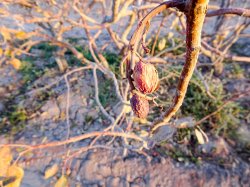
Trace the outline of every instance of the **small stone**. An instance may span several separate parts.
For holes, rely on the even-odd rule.
[[[166,159],[163,157],[159,158],[161,159],[161,164],[166,164]]]

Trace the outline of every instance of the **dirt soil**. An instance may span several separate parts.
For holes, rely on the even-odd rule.
[[[230,152],[233,149],[222,139],[217,139],[196,149],[201,149],[213,158],[211,162],[204,160],[196,164],[190,161],[176,160],[165,154],[161,154],[156,148],[150,151],[146,151],[147,156],[131,151],[126,154],[117,141],[113,149],[100,148],[84,153],[73,159],[72,164],[70,169],[71,173],[69,179],[71,186],[134,186],[214,186],[249,186],[250,180],[250,167],[248,163]],[[20,95],[14,98],[12,102],[25,108],[29,113],[29,117],[24,128],[11,136],[7,136],[1,132],[0,143],[5,143],[9,142],[16,143],[37,144],[44,142],[64,140],[66,136],[67,128],[65,117],[66,106],[65,102],[67,90],[64,82],[62,81],[50,89],[52,93],[48,100],[43,101],[40,108],[35,110],[36,102],[43,92],[28,92],[20,97]],[[71,131],[70,136],[74,136],[93,131],[101,130],[109,124],[105,119],[100,117],[99,109],[94,102],[93,95],[94,93],[92,75],[87,72],[77,72],[69,78],[71,89],[71,105],[70,109]],[[61,166],[60,158],[65,155],[65,147],[60,147],[47,150],[40,150],[36,152],[30,157],[21,159],[20,163],[25,169],[25,174],[21,187],[27,187],[40,186],[42,187],[53,186],[57,178],[61,175],[60,171],[52,179],[44,180],[44,174],[46,169],[56,163]],[[33,85],[47,85],[47,82],[52,82],[61,77],[58,73],[52,71],[38,79]],[[67,149],[71,149],[75,150],[87,145],[91,140],[84,140],[68,146]],[[21,84],[17,84],[18,81],[12,82],[7,82],[6,86],[2,85],[2,88],[7,89],[13,84],[13,89],[8,92],[14,94]],[[109,140],[103,139],[98,142],[104,146]],[[1,78],[2,82],[7,78],[6,74],[2,73]],[[18,80],[20,74],[16,72],[15,76]],[[5,67],[7,72],[11,67]],[[15,71],[12,69],[11,77]],[[3,107],[8,107],[5,102]]]

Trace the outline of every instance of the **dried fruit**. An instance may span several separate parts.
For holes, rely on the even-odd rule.
[[[130,100],[131,105],[132,109],[136,116],[143,119],[146,118],[149,112],[149,104],[148,100],[144,98],[137,95],[138,94],[133,94],[132,98]]]
[[[136,86],[139,91],[145,94],[154,92],[158,87],[159,83],[158,73],[155,67],[150,63],[146,63],[142,61],[138,61],[140,62],[137,62],[134,68],[133,75],[133,76],[135,83]]]

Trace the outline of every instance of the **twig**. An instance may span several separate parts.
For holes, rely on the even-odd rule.
[[[65,75],[66,76],[70,75],[76,72],[88,69],[92,69],[93,67],[92,65],[88,65],[88,66],[77,68],[70,71],[65,74],[53,82],[45,86],[31,91],[25,94],[29,95],[48,89],[57,84],[61,81],[65,79]]]
[[[182,10],[185,5],[186,4],[182,1],[178,1],[172,0],[173,1],[168,1],[163,3],[156,7],[147,14],[140,22],[130,41],[129,46],[129,50],[128,57],[126,61],[126,77],[128,80],[130,85],[130,89],[133,90],[135,89],[131,75],[132,75],[132,69],[134,68],[134,64],[135,56],[139,43],[144,32],[144,30],[149,21],[155,16],[159,13],[166,9],[170,7],[177,7]]]
[[[200,72],[196,69],[194,70],[197,75],[200,79],[204,86],[206,90],[207,95],[212,99],[216,100],[214,99],[217,99],[211,94],[209,86]]]
[[[70,133],[70,124],[69,115],[70,99],[70,87],[67,76],[66,74],[64,77],[66,84],[67,88],[67,92],[66,107],[66,116],[67,130],[67,134],[66,139],[69,139]]]
[[[250,90],[248,90],[240,93],[235,94],[230,98],[225,100],[223,104],[221,105],[213,112],[204,117],[195,123],[190,123],[190,124],[188,123],[184,124],[184,123],[178,126],[175,127],[180,129],[187,128],[192,128],[199,125],[208,119],[215,115],[219,112],[226,106],[230,103],[235,101],[236,100],[247,96],[250,95]]]
[[[167,48],[161,51],[156,55],[153,57],[159,57],[164,54],[175,50],[184,45],[184,43],[181,43],[177,45],[170,48]]]
[[[115,119],[107,113],[107,112],[102,105],[99,99],[99,93],[98,80],[96,72],[97,67],[95,66],[93,70],[94,83],[95,87],[95,98],[96,102],[104,116],[107,117],[113,124],[115,121]]]
[[[136,18],[136,14],[135,13],[131,13],[133,14],[130,16],[130,19],[128,25],[127,24],[126,28],[123,33],[121,38],[124,43],[128,43],[127,38],[128,35],[130,31],[131,30]]]
[[[222,56],[227,60],[229,60],[235,62],[243,62],[250,63],[250,58],[248,57],[240,56],[236,56],[228,54],[224,54],[224,53],[212,47],[204,41],[200,42],[202,43],[201,52],[205,55],[209,57],[212,57],[214,52],[217,56]]]
[[[223,109],[226,105],[240,98],[244,97],[248,95],[250,95],[250,90],[248,90],[242,93],[236,94],[229,99],[228,99],[225,101],[224,102],[221,106],[219,106],[217,110],[216,110],[210,114],[201,119],[202,120],[197,121],[195,125],[199,125],[200,124],[206,120],[213,116]]]
[[[238,15],[244,17],[250,17],[250,9],[238,8],[223,8],[216,10],[212,10],[207,13],[206,16],[207,17],[217,16],[222,15],[229,14],[234,15]]]
[[[119,17],[118,18],[119,12],[119,7],[121,2],[119,1],[121,0],[112,0],[112,22],[115,22]]]
[[[161,21],[160,26],[159,26],[156,34],[155,37],[152,49],[151,54],[153,57],[155,50],[155,49],[157,42],[160,32],[161,29],[163,25],[163,23],[165,19],[165,17],[163,17]]]
[[[30,152],[31,151],[38,149],[42,149],[52,147],[60,146],[76,142],[86,139],[94,137],[101,135],[102,136],[115,136],[127,138],[132,139],[143,142],[145,142],[142,138],[134,134],[129,133],[115,132],[105,132],[95,131],[97,132],[92,132],[78,136],[73,137],[67,140],[61,141],[52,142],[48,143],[35,145],[17,144],[0,144],[0,147],[6,146],[13,147],[19,147],[28,148]]]

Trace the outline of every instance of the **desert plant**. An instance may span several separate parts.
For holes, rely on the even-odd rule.
[[[22,55],[33,55],[31,48],[42,43],[47,43],[54,48],[48,50],[55,50],[52,54],[55,58],[60,71],[65,73],[56,81],[51,83],[44,87],[36,89],[34,92],[46,90],[61,81],[65,81],[67,89],[66,112],[67,135],[64,140],[33,145],[23,144],[6,144],[0,145],[0,154],[6,155],[0,158],[0,164],[2,158],[9,160],[4,164],[5,170],[15,173],[16,183],[18,187],[23,176],[23,169],[17,166],[21,157],[28,153],[43,149],[66,145],[86,139],[93,139],[87,147],[80,147],[67,153],[63,159],[62,176],[57,182],[56,186],[66,186],[68,182],[66,175],[69,171],[71,160],[78,155],[92,149],[108,148],[108,145],[101,145],[96,141],[104,137],[110,137],[112,143],[119,136],[122,140],[122,147],[127,150],[138,151],[151,148],[151,143],[155,144],[172,137],[176,129],[193,128],[200,144],[207,141],[207,136],[198,125],[216,113],[215,111],[196,122],[190,119],[183,122],[179,120],[171,120],[180,108],[183,102],[192,76],[197,64],[200,51],[211,58],[214,54],[222,56],[217,60],[221,63],[225,59],[249,62],[249,58],[227,54],[229,48],[237,40],[234,35],[238,35],[250,25],[247,19],[250,15],[250,11],[242,8],[218,8],[208,11],[208,0],[173,0],[164,2],[160,4],[149,1],[144,6],[139,0],[137,5],[134,0],[123,1],[119,0],[113,0],[111,8],[113,16],[109,17],[105,1],[94,1],[90,4],[86,1],[76,0],[70,1],[64,0],[59,2],[55,0],[41,1],[29,1],[25,0],[17,1],[6,0],[0,3],[1,18],[13,17],[20,25],[29,25],[34,27],[31,31],[23,30],[21,26],[16,29],[1,25],[1,33],[2,37],[0,54],[1,58],[0,63],[9,63],[21,71],[26,71],[21,68],[22,61],[20,60]],[[152,19],[162,12],[162,20],[173,15],[177,22],[173,21],[171,27],[176,29],[181,35],[186,34],[186,50],[185,61],[176,88],[176,92],[169,108],[153,121],[149,123],[151,128],[144,136],[140,136],[140,132],[131,131],[132,120],[126,128],[117,125],[124,123],[127,114],[133,115],[128,102],[131,96],[132,109],[139,118],[146,118],[149,111],[149,102],[157,105],[157,99],[156,92],[159,86],[159,82],[157,70],[157,64],[166,63],[165,59],[160,57],[165,53],[183,48],[182,43],[178,40],[168,38],[172,43],[171,48],[164,48],[167,42],[157,42],[160,31],[147,40],[147,34],[154,23]],[[68,77],[74,73],[88,70],[93,74],[94,95],[95,102],[103,116],[109,121],[110,125],[99,131],[90,132],[70,138],[70,131],[71,123],[69,115],[71,92],[71,85]],[[235,29],[227,40],[228,45],[223,44],[223,52],[210,46],[207,42],[202,39],[202,30],[205,18],[215,16],[221,16],[225,14],[240,15],[245,18],[244,23]],[[88,47],[87,51],[82,51],[83,47],[75,46],[74,41],[64,36],[75,29],[80,29],[86,39],[85,43]],[[117,66],[110,54],[103,52],[106,46],[113,47],[124,56],[120,63],[120,75],[117,77]],[[106,89],[101,87],[97,72],[107,79],[108,84],[112,84],[112,94],[99,93]],[[106,108],[106,101],[111,95],[117,98],[112,101],[112,106],[121,105],[121,111],[116,115]],[[70,53],[77,61],[82,62],[82,66],[70,70],[65,55]],[[113,45],[97,43],[100,36],[105,30],[108,34]],[[234,95],[223,103],[217,110],[221,110],[226,104],[250,93],[246,92]],[[97,13],[101,14],[103,19],[100,21],[87,15],[92,12],[96,12],[94,3],[101,5],[102,9],[98,9]],[[119,20],[125,17],[129,20],[122,32],[114,29],[114,25],[119,26]],[[130,32],[133,28],[136,18],[140,19],[136,29],[130,40],[128,40]],[[14,114],[13,122],[21,117],[22,121],[26,119],[23,112]],[[24,11],[14,13],[8,10],[16,6]],[[9,148],[18,155],[13,162]],[[205,92],[213,98],[206,83]],[[9,173],[3,172],[1,176],[12,177]],[[111,58],[115,67],[112,72],[110,60]],[[152,47],[152,54],[147,45],[151,43]],[[145,9],[153,9],[145,15]],[[158,43],[158,50],[154,48]],[[71,14],[77,14],[73,18]],[[176,23],[182,26],[177,27]],[[164,126],[168,128],[159,128]]]

